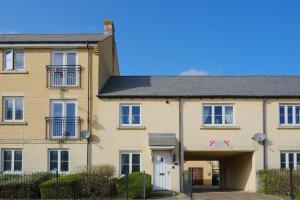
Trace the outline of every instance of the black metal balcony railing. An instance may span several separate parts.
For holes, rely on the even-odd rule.
[[[47,87],[80,87],[81,85],[81,66],[79,65],[48,65],[46,66],[47,74]]]
[[[49,139],[65,140],[68,139],[80,139],[81,125],[82,121],[80,117],[46,117],[46,138]]]

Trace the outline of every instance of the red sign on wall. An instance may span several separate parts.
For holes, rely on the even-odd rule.
[[[223,139],[219,140],[214,139],[209,141],[209,146],[212,147],[229,147],[230,143],[231,142],[227,139]]]

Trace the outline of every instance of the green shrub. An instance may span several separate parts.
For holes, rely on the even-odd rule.
[[[58,180],[59,187],[58,198],[64,199],[65,198],[74,198],[78,197],[79,193],[78,188],[78,183],[81,177],[77,174],[73,174],[71,175],[64,175],[59,177]],[[45,182],[41,183],[39,187],[42,200],[43,199],[50,199],[55,198],[57,197],[56,188],[57,182],[57,178],[55,177]]]
[[[138,199],[143,198],[144,192],[144,175],[145,177],[145,186],[146,198],[148,198],[149,197],[152,190],[151,181],[151,175],[142,173],[140,172],[135,172],[128,175],[128,197],[131,198],[135,199],[140,198]],[[126,176],[124,176],[118,180],[117,183],[117,188],[118,192],[121,197],[125,197],[126,195]]]
[[[23,199],[36,198],[34,199],[40,198],[39,190],[38,188],[39,184],[51,178],[52,175],[48,173],[34,173],[30,174],[26,174],[8,175],[1,175],[0,178],[0,190],[1,198],[10,198],[14,199],[25,198]]]

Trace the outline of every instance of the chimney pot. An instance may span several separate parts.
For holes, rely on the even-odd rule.
[[[110,33],[114,33],[115,31],[114,25],[112,20],[105,20],[104,23],[104,33],[108,33],[106,34]]]

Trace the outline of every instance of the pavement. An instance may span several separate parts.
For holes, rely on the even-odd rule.
[[[259,193],[247,192],[234,191],[230,191],[226,192],[222,191],[223,192],[208,192],[194,193],[193,195],[193,199],[196,200],[282,200],[281,198],[263,194]],[[187,200],[191,199],[188,195],[184,194],[177,194],[179,195],[160,197],[151,198],[149,199],[162,200]]]
[[[200,187],[202,188],[194,188],[193,199],[196,200],[282,200],[282,198],[277,197],[260,193],[251,192],[235,191],[222,191],[216,187],[210,187],[206,188]],[[181,193],[181,194],[173,195],[169,193],[169,195],[162,195],[150,198],[152,199],[171,200],[190,200],[191,198],[186,194]]]

